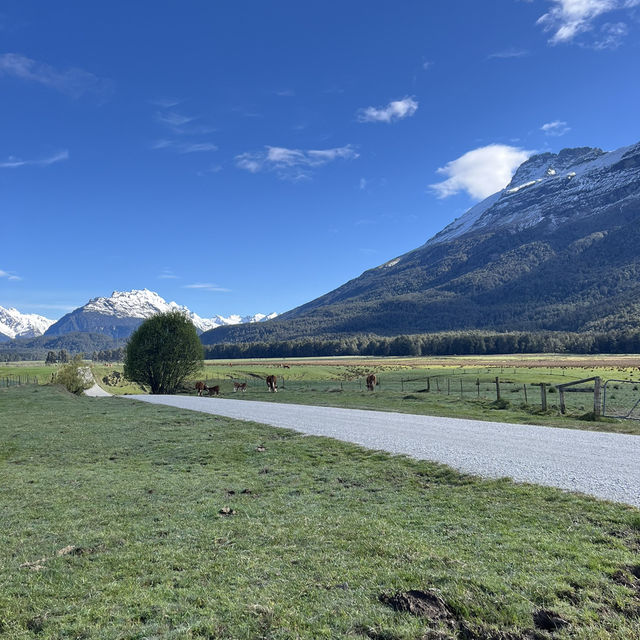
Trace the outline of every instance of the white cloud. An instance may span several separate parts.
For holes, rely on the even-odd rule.
[[[265,151],[244,153],[235,157],[236,166],[252,173],[257,173],[263,171],[275,171],[280,178],[297,181],[310,178],[312,169],[317,168],[339,159],[348,160],[357,158],[358,154],[350,144],[342,147],[318,150],[309,150],[291,149],[280,147],[267,146]]]
[[[443,167],[438,169],[438,173],[445,175],[447,179],[442,182],[430,185],[439,198],[444,198],[466,191],[473,199],[483,199],[505,187],[509,182],[517,167],[529,158],[533,152],[502,144],[493,144],[471,150],[455,160],[449,162]]]
[[[408,117],[413,116],[417,110],[419,105],[417,101],[412,98],[407,96],[400,100],[390,102],[386,107],[376,107],[370,106],[359,110],[357,118],[359,122],[383,122],[390,123]]]
[[[579,34],[589,31],[593,28],[593,22],[601,15],[617,10],[629,9],[640,4],[640,0],[551,0],[553,7],[536,21],[546,30],[553,33],[550,39],[551,44],[570,42]],[[611,42],[618,42],[623,35],[618,28],[618,33]]]
[[[619,47],[629,31],[627,25],[622,22],[617,23],[607,23],[602,26],[599,34],[593,44],[592,47],[596,49],[615,49]]]
[[[168,268],[164,268],[162,272],[158,277],[160,279],[177,279],[180,277],[176,275],[175,275],[172,270]]]
[[[528,56],[530,52],[524,49],[515,48],[511,48],[492,53],[488,57],[488,59],[503,59],[516,58]]]
[[[68,150],[62,150],[50,156],[36,160],[25,160],[11,155],[6,161],[0,163],[0,168],[16,168],[24,166],[47,166],[69,159],[69,154]]]
[[[152,144],[152,149],[170,149],[182,154],[202,152],[210,152],[218,150],[217,144],[209,143],[187,143],[169,139],[160,139]]]
[[[18,281],[22,280],[22,278],[12,272],[8,272],[0,269],[0,278],[5,278],[10,281]]]
[[[276,95],[280,97],[294,97],[296,92],[292,89],[283,89],[285,90],[276,91],[275,94]]]
[[[547,136],[559,137],[567,133],[571,129],[565,121],[556,120],[548,123],[543,124],[540,128]]]
[[[423,70],[428,70],[433,67],[434,63],[435,62],[429,61],[424,61],[422,65]]]
[[[213,292],[228,292],[232,290],[222,287],[216,284],[208,283],[195,283],[193,284],[185,285],[184,288],[192,289],[196,289]]]
[[[168,111],[166,112],[156,112],[155,116],[157,121],[163,124],[167,125],[171,127],[179,127],[192,121],[196,118],[183,115],[173,111]]]
[[[7,53],[0,55],[0,75],[10,76],[37,83],[57,90],[74,98],[78,98],[87,93],[96,95],[101,98],[106,98],[113,90],[113,82],[83,70],[75,68],[61,71],[45,63],[39,62],[17,53]]]
[[[359,189],[361,190],[365,190],[367,186],[367,180],[364,178],[360,178],[359,185]]]

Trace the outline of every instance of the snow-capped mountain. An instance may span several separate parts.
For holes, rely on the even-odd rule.
[[[532,156],[518,168],[508,186],[479,203],[418,248],[382,263],[326,294],[284,314],[265,326],[249,325],[221,328],[203,338],[207,343],[284,341],[326,335],[339,336],[364,333],[390,336],[445,331],[577,331],[592,332],[640,330],[640,142],[608,153],[598,148],[583,147]]]
[[[556,154],[546,153],[533,156],[519,167],[508,186],[476,205],[428,241],[425,247],[449,241],[475,231],[505,229],[516,231],[532,227],[544,222],[551,227],[556,227],[569,217],[575,219],[596,214],[618,197],[625,198],[635,192],[640,179],[640,143],[604,153],[600,148],[583,147],[563,150]]]
[[[13,308],[8,309],[0,306],[0,334],[12,339],[18,337],[37,337],[44,334],[45,332],[55,321],[36,314],[24,314]]]
[[[157,313],[178,310],[188,316],[199,331],[203,332],[220,326],[263,321],[275,317],[275,312],[269,315],[259,314],[247,316],[232,315],[228,317],[217,315],[211,318],[202,318],[185,307],[174,302],[168,302],[156,293],[146,289],[127,291],[114,291],[110,297],[97,297],[92,299],[85,305],[76,309],[53,324],[47,331],[47,335],[57,335],[78,331],[108,334],[115,338],[127,338],[143,320]]]

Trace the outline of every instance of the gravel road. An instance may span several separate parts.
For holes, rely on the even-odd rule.
[[[509,477],[518,481],[558,487],[640,507],[640,436],[513,424],[373,411],[202,397],[172,396],[140,396],[126,397],[155,404],[161,404],[292,429],[306,434],[326,436],[372,448],[443,463],[462,471],[486,477]]]

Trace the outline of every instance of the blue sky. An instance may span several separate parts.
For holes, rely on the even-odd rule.
[[[203,315],[286,311],[330,290],[365,271],[418,246],[483,197],[503,187],[516,166],[532,153],[576,146],[597,146],[608,150],[640,141],[640,0],[474,0],[383,2],[368,0],[308,2],[84,2],[47,3],[28,0],[5,0],[0,7],[0,215],[3,242],[0,254],[0,305],[55,318],[97,296],[145,286]]]

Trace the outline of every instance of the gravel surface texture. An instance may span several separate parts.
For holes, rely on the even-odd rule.
[[[461,471],[487,477],[509,477],[517,481],[552,486],[640,507],[640,436],[504,423],[373,411],[202,397],[172,396],[140,396],[125,397],[156,404],[161,404],[286,428],[307,434],[330,437],[368,447],[446,464]]]

